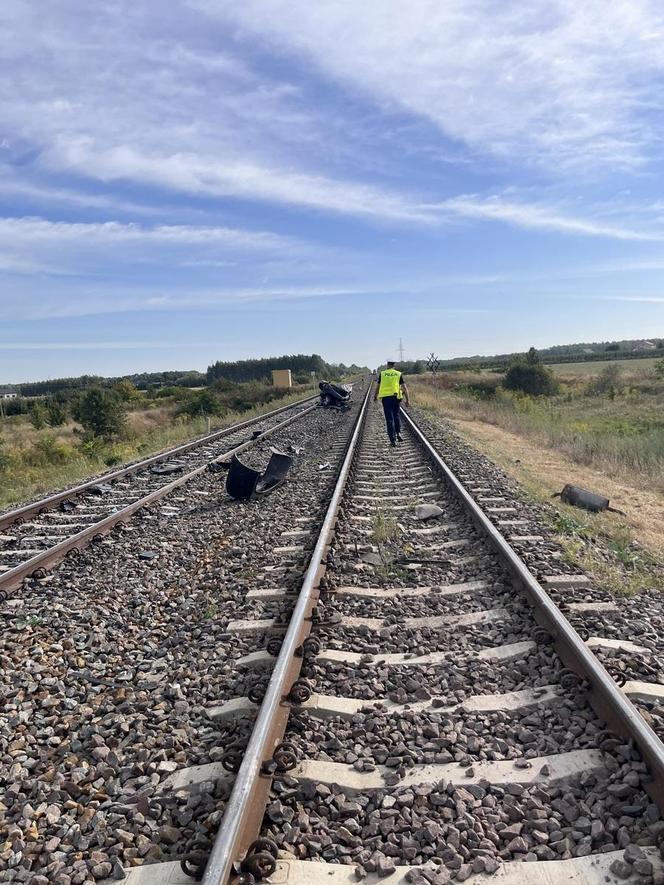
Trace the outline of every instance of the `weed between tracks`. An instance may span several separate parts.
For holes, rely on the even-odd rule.
[[[374,519],[372,530],[371,539],[376,545],[381,564],[376,566],[376,571],[384,581],[391,575],[395,556],[392,546],[399,538],[399,530],[396,518],[386,516],[380,509]]]
[[[374,519],[372,532],[370,537],[377,547],[380,564],[374,565],[375,574],[385,581],[389,579],[404,579],[409,575],[404,566],[409,562],[414,549],[410,544],[401,540],[401,531],[397,518],[386,516],[380,509]],[[421,562],[431,557],[421,554],[416,561]],[[414,505],[408,507],[412,509]]]

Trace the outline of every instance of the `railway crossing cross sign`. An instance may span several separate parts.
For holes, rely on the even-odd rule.
[[[430,371],[435,375],[439,367],[439,361],[436,355],[432,352],[429,357],[427,361],[427,366]]]

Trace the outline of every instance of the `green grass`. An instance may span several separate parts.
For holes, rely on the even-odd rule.
[[[660,497],[652,492],[664,491],[664,382],[648,378],[641,387],[626,387],[613,396],[587,396],[587,384],[575,386],[566,384],[563,394],[549,399],[522,398],[500,390],[492,397],[471,397],[464,386],[442,389],[426,381],[411,382],[411,397],[416,404],[436,414],[458,419],[460,432],[519,481],[526,497],[540,504],[542,517],[549,523],[567,561],[585,571],[598,585],[618,595],[631,595],[649,589],[661,589],[663,561]],[[625,495],[625,516],[609,513],[592,514],[550,499],[552,493],[569,480],[594,489],[598,468],[605,477],[616,474],[619,488]],[[569,460],[588,465],[572,469]],[[598,490],[615,496],[600,483]]]
[[[563,453],[578,463],[597,467],[617,476],[623,476],[639,486],[647,486],[664,491],[664,381],[651,377],[630,386],[626,378],[619,392],[613,395],[588,395],[586,385],[564,386],[560,396],[534,398],[511,393],[500,388],[492,396],[472,396],[463,386],[440,389],[429,379],[413,382],[417,403],[447,410],[452,416],[493,424],[518,435],[528,437]]]
[[[656,362],[664,357],[664,353],[659,356],[637,359],[624,360],[614,359],[572,363],[548,364],[549,368],[558,376],[573,376],[580,375],[584,376],[597,375],[606,367],[612,365],[617,365],[627,374],[652,371]]]
[[[585,514],[561,504],[551,524],[568,562],[579,567],[599,585],[616,595],[630,596],[647,590],[661,588],[660,578],[662,563],[635,541],[632,530],[622,521],[617,522],[603,514]]]

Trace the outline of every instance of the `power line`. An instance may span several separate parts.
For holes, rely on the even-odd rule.
[[[404,361],[404,350],[403,341],[401,337],[399,340],[399,345],[398,349],[399,353],[399,361],[402,362]]]

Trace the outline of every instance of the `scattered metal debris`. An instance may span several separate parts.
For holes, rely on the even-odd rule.
[[[625,515],[624,512],[616,508],[611,507],[609,499],[591,491],[571,484],[566,484],[560,493],[556,493],[551,497],[560,497],[562,502],[585,509],[591,512],[598,512],[607,511]]]
[[[155,465],[150,469],[150,473],[157,475],[170,475],[181,471],[186,466],[184,463],[177,461],[168,461],[168,462]]]
[[[290,455],[271,448],[271,458],[265,471],[256,484],[255,490],[257,494],[266,494],[273,490],[282,483],[283,483],[293,463],[293,459]]]
[[[102,483],[91,486],[87,490],[88,493],[98,496],[102,496],[113,492],[113,486],[107,483]]]
[[[235,456],[232,458],[226,481],[226,489],[229,495],[237,500],[248,500],[255,494],[263,495],[272,491],[284,482],[293,462],[292,456],[271,448],[271,457],[266,469],[263,473],[245,465]]]
[[[332,466],[330,462],[324,462],[320,464],[319,463],[318,467],[320,471],[327,469]]]
[[[235,455],[231,461],[226,480],[226,490],[231,497],[237,500],[249,500],[253,494],[258,480],[261,475],[260,472],[243,464]]]

